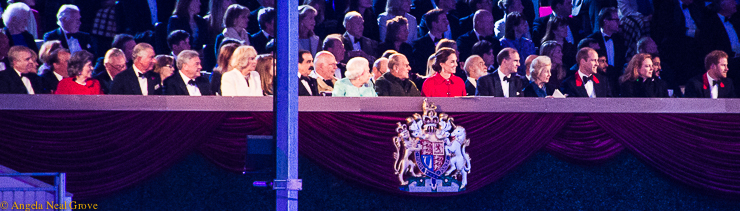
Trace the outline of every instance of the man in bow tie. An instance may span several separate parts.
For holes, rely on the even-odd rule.
[[[155,55],[153,47],[147,43],[139,43],[134,47],[133,54],[133,65],[124,71],[115,76],[111,85],[110,94],[137,95],[156,95],[162,93],[155,93],[154,89],[157,89],[161,81],[159,74],[157,74],[151,71],[154,66],[154,59]]]
[[[600,50],[596,51],[600,55],[606,55],[609,65],[613,66],[620,70],[623,69],[626,62],[626,52],[627,48],[624,39],[621,34],[618,33],[619,29],[619,21],[618,10],[613,7],[601,9],[598,18],[600,29],[587,37],[596,40],[599,44]]]
[[[599,54],[593,49],[588,47],[584,47],[578,51],[576,57],[579,69],[574,75],[567,78],[561,83],[561,91],[569,97],[587,97],[591,98],[602,97],[612,97],[612,92],[609,84],[609,80],[604,76],[597,74],[599,64],[598,63]]]
[[[321,51],[315,55],[314,71],[309,74],[309,76],[316,79],[319,93],[326,92],[333,92],[334,83],[338,80],[334,75],[335,71],[337,68],[337,61],[335,57],[331,52],[327,51]]]
[[[477,89],[476,96],[510,97],[518,97],[522,96],[522,89],[525,87],[523,78],[517,74],[517,70],[521,64],[519,54],[516,49],[510,48],[503,48],[497,56],[498,61],[500,65],[496,71],[485,76],[480,77],[477,82]]]
[[[313,66],[313,57],[309,51],[303,50],[299,50],[298,55],[299,59],[298,70],[299,76],[298,74],[299,80],[299,96],[320,96],[317,88],[317,81],[315,78],[309,77],[309,75]]]
[[[41,83],[41,79],[36,73],[38,65],[36,61],[37,58],[35,52],[29,48],[24,46],[14,46],[9,49],[8,55],[11,65],[11,67],[6,70],[0,72],[0,93],[5,94],[35,94],[42,91]]]
[[[90,35],[87,33],[79,31],[81,23],[81,18],[79,8],[74,5],[66,4],[59,8],[57,15],[57,23],[60,27],[52,31],[50,31],[44,34],[44,42],[51,40],[59,40],[64,48],[69,49],[72,54],[78,51],[84,50],[95,53],[94,43]]]
[[[428,28],[428,32],[422,37],[413,42],[413,53],[412,60],[414,60],[412,69],[414,74],[415,73],[422,75],[426,75],[426,71],[427,61],[430,56],[435,53],[436,46],[441,39],[445,38],[444,33],[448,30],[449,22],[444,11],[440,9],[434,9],[429,11],[423,16],[422,20]]]
[[[376,59],[371,55],[376,55],[375,49],[378,45],[378,42],[369,38],[363,36],[364,30],[364,19],[361,14],[355,11],[351,11],[346,14],[344,18],[343,24],[346,30],[342,37],[346,54],[347,54],[344,58],[348,60],[355,57],[362,57],[366,58],[370,63]]]
[[[163,94],[168,95],[180,95],[199,96],[212,95],[212,94],[209,82],[205,77],[201,77],[200,71],[202,68],[198,52],[191,50],[184,50],[178,54],[177,66],[179,70],[178,72],[163,80],[164,89]]]
[[[685,88],[685,97],[690,98],[710,98],[714,99],[721,98],[735,98],[736,96],[732,79],[727,78],[728,66],[728,54],[720,50],[714,50],[705,57],[705,63],[706,73],[695,77],[689,80]]]

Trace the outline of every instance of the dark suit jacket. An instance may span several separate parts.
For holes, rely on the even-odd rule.
[[[707,13],[703,20],[705,21],[703,25],[699,26],[702,33],[701,34],[702,36],[699,40],[703,42],[703,47],[705,47],[703,55],[705,55],[714,50],[721,50],[725,52],[729,55],[729,58],[733,58],[735,56],[735,52],[732,51],[732,44],[728,35],[724,27],[724,25],[717,13],[711,12],[712,13]],[[740,33],[740,15],[734,15],[729,18],[729,22],[733,24],[733,27],[736,33]]]
[[[138,78],[132,66],[128,68],[128,69],[116,75],[113,80],[110,90],[110,94],[131,95],[142,95],[141,89],[138,82]],[[155,87],[159,85],[161,81],[158,74],[150,71],[145,73],[147,80],[148,91],[148,95],[158,95],[162,93],[156,93]]]
[[[485,76],[480,77],[478,80],[476,96],[485,96],[504,97],[504,94],[500,78],[498,72],[500,70],[497,70]],[[520,76],[514,73],[510,77],[516,80],[511,80],[509,83],[509,97],[519,97],[523,96],[522,91],[524,87],[523,80]]]
[[[544,37],[547,31],[547,25],[550,18],[555,17],[551,13],[550,15],[543,17],[538,18],[534,20],[532,31],[532,35],[533,41],[538,48],[541,45],[543,37]],[[591,32],[584,31],[581,22],[575,18],[567,18],[568,25],[570,29],[574,39],[574,45],[577,45],[580,40],[582,39]]]
[[[102,71],[92,77],[96,79],[99,81],[104,94],[109,94],[110,92],[112,82],[112,78],[110,76],[107,71],[104,70]]]
[[[29,94],[20,76],[10,67],[5,70],[0,72],[0,94]],[[42,91],[41,82],[41,78],[37,75],[32,73],[27,77],[31,82],[32,88],[36,94],[40,94]]]
[[[33,35],[32,35],[27,31],[25,31],[21,33],[23,35],[25,43],[27,43],[29,48],[33,50],[35,52],[39,52],[39,50],[35,42]],[[15,46],[14,42],[12,38],[8,28],[6,27],[4,28],[3,29],[3,33],[7,35],[9,44],[9,47]]]
[[[459,26],[460,26],[459,30],[460,30],[463,32],[468,32],[474,29],[473,27],[473,23],[474,13],[467,16],[463,17],[459,19]]]
[[[468,96],[475,96],[476,88],[470,81],[466,79],[465,82],[465,87],[467,95]]]
[[[461,34],[465,32],[466,31],[462,31],[460,27],[459,18],[458,18],[450,13],[449,12],[446,16],[448,20],[450,29],[451,31],[451,39],[456,40]],[[419,24],[418,31],[418,35],[426,34],[430,31],[429,30],[425,19],[422,18]]]
[[[675,40],[686,36],[685,18],[678,0],[671,0],[669,1],[654,1],[655,8],[655,12],[653,16],[653,23],[650,25],[654,28],[651,30],[652,36],[655,41],[659,46],[667,40]],[[697,27],[704,25],[702,19],[706,10],[703,1],[695,1],[689,5],[689,12]],[[697,33],[697,37],[701,35],[700,29]]]
[[[261,29],[259,25],[258,18],[259,11],[265,7],[261,6],[260,7],[256,9],[251,11],[249,16],[249,20],[248,25],[246,29],[249,32],[247,33],[253,34],[259,32]]]
[[[711,98],[711,89],[709,83],[706,79],[706,73],[701,75],[694,77],[688,81],[685,88],[685,92],[684,96],[687,98]],[[718,98],[735,98],[736,96],[734,86],[732,80],[728,78],[723,79],[721,84],[718,88]]]
[[[565,79],[561,84],[561,92],[568,95],[568,97],[589,97],[581,78],[575,78],[580,74],[576,74]],[[593,85],[596,98],[597,97],[612,97],[611,89],[608,81],[606,77],[598,74],[593,74],[594,78]],[[598,83],[595,82],[598,81]]]
[[[627,46],[625,44],[625,40],[620,33],[614,33],[611,37],[614,48],[614,54],[615,52],[613,64],[618,69],[623,69],[625,64],[627,60],[626,55]],[[587,38],[592,38],[599,42],[599,45],[601,49],[597,51],[599,55],[607,56],[607,51],[604,42],[603,34],[599,31],[597,31],[588,36]]]
[[[393,75],[389,72],[384,73],[376,82],[375,85],[375,89],[379,97],[380,96],[411,96],[416,97],[421,96],[421,94],[417,87],[415,83],[410,79],[403,80]]]
[[[320,93],[319,93],[316,79],[311,77],[301,77],[298,82],[299,92],[299,96],[320,96]],[[301,80],[305,80],[303,79],[307,80],[309,86],[311,90],[311,92],[308,91],[301,81]]]
[[[435,8],[431,2],[435,0],[413,0],[412,3],[411,10],[409,13],[414,16],[417,20],[422,20],[423,15],[427,12]],[[388,1],[383,1],[386,2]]]
[[[172,15],[169,19],[167,27],[167,35],[173,31],[178,30],[184,30],[190,34],[190,41],[191,49],[196,50],[196,51],[202,49],[204,44],[206,44],[209,33],[208,31],[209,27],[207,22],[201,16],[197,15],[193,17],[198,28],[195,32],[190,28],[189,20],[183,17],[179,17],[176,15]]]
[[[413,52],[411,57],[408,58],[413,61],[413,73],[417,73],[422,75],[426,75],[426,70],[428,58],[435,53],[436,46],[429,33],[413,42],[412,46],[413,48]]]
[[[269,41],[269,39],[265,36],[264,32],[260,30],[259,32],[254,34],[250,35],[250,43],[255,49],[259,54],[266,53],[266,45]],[[216,47],[220,49],[220,46]]]
[[[663,98],[668,98],[667,84],[660,79],[656,78],[651,78],[644,81],[640,78],[635,81],[627,81],[620,84],[620,97],[640,97]]]
[[[474,30],[472,30],[462,35],[456,40],[460,54],[460,58],[457,59],[460,61],[465,61],[472,53],[472,48],[476,42],[480,41],[479,40]],[[499,40],[492,35],[484,38],[492,44],[494,53],[495,54],[500,51],[501,47]]]
[[[186,85],[180,73],[175,73],[163,81],[163,95],[189,95]],[[208,95],[213,95],[212,88],[209,83],[207,79],[203,77],[199,77],[195,79],[196,85],[200,91],[201,95],[205,96]]]
[[[57,89],[57,84],[58,86],[59,81],[56,76],[53,72],[53,70],[49,69],[49,71],[47,71],[41,75],[40,74],[41,80],[41,85],[42,89],[41,93],[37,93],[40,94],[50,94]]]
[[[87,33],[80,31],[81,32],[74,33],[73,37],[78,40],[79,44],[82,49],[97,55],[95,51],[96,50],[95,43],[91,35]],[[44,34],[44,42],[52,40],[59,40],[64,48],[69,49],[69,46],[66,39],[61,27],[54,30],[48,32]]]
[[[547,97],[545,96],[538,96],[535,90],[536,83],[528,83],[528,85],[523,89],[523,93],[524,97]],[[546,95],[549,96],[553,95],[555,89],[549,84],[545,84],[544,87],[545,87]]]
[[[369,38],[362,36],[364,37],[355,37],[356,41],[358,38],[361,46],[361,49],[354,49],[353,44],[349,38],[348,34],[344,32],[343,39],[342,39],[345,49],[346,53],[347,52],[355,50],[361,50],[367,54],[371,56],[375,56],[376,54],[375,49],[378,45],[378,42]],[[346,56],[345,57],[347,59],[351,59]]]

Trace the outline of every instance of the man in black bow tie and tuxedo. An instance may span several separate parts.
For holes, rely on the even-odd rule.
[[[570,97],[587,97],[591,98],[604,97],[611,97],[612,94],[608,79],[605,76],[597,74],[598,68],[598,61],[599,55],[593,48],[585,47],[578,51],[576,57],[578,64],[578,70],[574,75],[567,78],[561,83],[561,90],[563,94],[567,94]]]
[[[191,50],[184,50],[178,54],[177,66],[179,71],[167,78],[162,83],[164,87],[163,94],[166,95],[178,95],[201,96],[212,95],[210,85],[208,79],[200,76],[200,71],[202,68],[198,52]]]
[[[598,18],[600,29],[587,37],[594,39],[599,43],[600,49],[596,52],[600,55],[605,55],[609,64],[621,70],[626,62],[626,53],[627,47],[621,34],[618,33],[619,29],[619,21],[618,10],[613,7],[601,9]]]
[[[10,48],[8,55],[11,65],[12,66],[3,71],[0,71],[0,93],[5,94],[34,94],[42,92],[41,82],[41,78],[35,73],[37,69],[38,65],[36,61],[37,59],[35,52],[27,47],[18,45]]]
[[[159,74],[152,72],[155,63],[154,59],[155,55],[153,47],[147,43],[139,43],[134,47],[133,54],[133,64],[129,68],[115,76],[111,85],[110,94],[135,95],[158,95],[162,93],[156,93],[155,90],[160,90],[161,84],[161,80]]]
[[[714,99],[721,98],[735,98],[736,96],[733,83],[731,79],[727,78],[728,66],[728,54],[720,50],[714,50],[705,57],[705,63],[706,73],[695,77],[689,80],[685,88],[685,97],[690,98],[710,98]]]
[[[519,97],[523,96],[522,89],[525,87],[523,78],[516,73],[520,65],[520,58],[517,50],[510,48],[503,48],[497,57],[500,66],[497,70],[485,76],[480,77],[477,82],[477,89],[476,96],[510,97]]]
[[[94,42],[89,34],[84,32],[80,32],[79,30],[81,23],[81,18],[79,8],[74,5],[67,4],[60,7],[60,8],[57,14],[57,23],[60,27],[44,34],[44,42],[51,40],[59,40],[64,48],[69,49],[72,54],[78,51],[84,50],[95,53]]]

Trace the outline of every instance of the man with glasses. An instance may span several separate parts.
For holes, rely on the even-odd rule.
[[[600,50],[598,50],[598,55],[605,55],[607,58],[607,62],[618,69],[623,69],[626,62],[626,48],[625,41],[621,34],[617,33],[619,30],[619,23],[618,10],[612,6],[601,10],[598,17],[600,29],[587,37],[595,39],[599,44]]]
[[[113,78],[119,73],[126,69],[126,59],[123,51],[117,48],[112,48],[105,53],[104,61],[105,71],[101,71],[93,77],[99,81],[104,94],[109,94],[110,89]]]

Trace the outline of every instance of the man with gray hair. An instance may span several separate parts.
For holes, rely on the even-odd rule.
[[[201,77],[200,72],[202,68],[201,61],[197,52],[192,50],[184,50],[178,54],[178,59],[176,62],[179,71],[163,81],[164,87],[164,95],[183,95],[196,96],[213,95],[208,79]]]
[[[88,33],[78,31],[81,24],[81,18],[79,9],[76,5],[66,4],[59,8],[57,15],[57,23],[60,27],[44,34],[44,42],[51,40],[59,40],[64,48],[69,49],[72,54],[78,51],[85,50],[91,52],[95,52],[93,46],[95,44]]]
[[[376,55],[375,49],[379,42],[363,36],[364,28],[364,20],[360,13],[352,11],[345,14],[343,24],[347,31],[342,35],[345,50],[347,55],[346,58],[363,57],[367,59],[370,62],[374,61],[375,58],[370,55]]]
[[[137,95],[151,95],[162,94],[160,93],[155,93],[155,86],[159,84],[161,81],[159,74],[151,72],[154,66],[154,59],[155,55],[153,47],[147,43],[139,43],[134,47],[133,54],[133,65],[124,71],[115,76],[111,85],[111,89],[110,94]]]
[[[315,59],[314,66],[314,70],[309,76],[316,79],[319,93],[326,92],[333,92],[334,83],[338,80],[334,75],[335,71],[337,68],[337,62],[335,56],[331,52],[327,51],[321,51],[315,55]]]
[[[5,94],[33,94],[40,93],[42,90],[40,78],[36,73],[38,65],[36,53],[28,47],[22,46],[12,46],[8,52],[8,56],[12,66],[6,70],[0,72],[0,93]]]
[[[388,71],[388,59],[386,58],[380,58],[375,61],[375,62],[372,69],[371,70],[372,77],[370,78],[370,82],[373,87],[375,86],[375,82],[384,74]]]
[[[103,62],[105,70],[99,72],[92,77],[99,81],[104,94],[109,94],[113,78],[118,74],[126,69],[126,59],[123,51],[117,48],[113,48],[108,50],[104,58]]]
[[[324,40],[322,48],[325,51],[327,51],[334,55],[337,65],[334,70],[334,76],[338,79],[343,78],[346,70],[346,64],[342,62],[346,62],[345,57],[345,48],[342,40],[342,36],[338,34],[329,34]]]
[[[475,96],[476,91],[477,87],[477,80],[481,77],[487,75],[487,67],[482,57],[477,55],[471,55],[465,62],[464,69],[468,74],[467,80],[465,81],[465,85],[466,91],[468,96]]]

